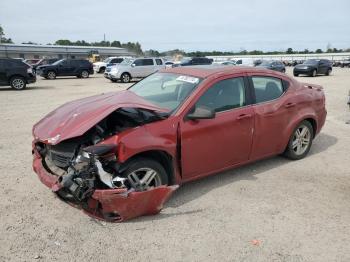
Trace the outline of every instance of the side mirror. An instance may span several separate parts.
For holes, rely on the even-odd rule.
[[[215,118],[215,112],[214,110],[204,106],[196,106],[193,112],[188,114],[186,117],[186,118],[190,120],[205,119],[211,119]]]
[[[135,67],[136,66],[133,62],[133,64],[131,64],[131,67]]]

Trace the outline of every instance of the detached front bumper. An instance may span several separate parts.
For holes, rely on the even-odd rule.
[[[64,198],[60,192],[62,190],[62,186],[58,181],[58,177],[49,173],[43,165],[41,157],[34,153],[33,165],[33,169],[37,174],[41,182],[48,187],[59,196],[62,200],[75,207],[81,209],[90,216],[95,218],[111,222],[120,222],[144,215],[154,215],[160,212],[164,204],[178,187],[178,185],[170,186],[161,186],[145,191],[140,192],[130,191],[126,189],[96,189],[92,195],[88,200],[79,203],[70,201]]]

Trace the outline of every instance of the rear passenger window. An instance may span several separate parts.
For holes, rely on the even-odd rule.
[[[153,60],[154,59],[143,59],[143,65],[147,66],[150,65],[154,65]]]
[[[158,65],[162,65],[163,63],[161,59],[156,59],[157,66]]]
[[[256,103],[259,103],[273,100],[281,96],[284,92],[283,85],[281,79],[276,78],[272,77],[262,77],[254,76],[256,77],[252,77],[252,80],[255,92]]]
[[[238,77],[240,78],[235,78],[223,80],[218,82],[208,89],[200,98],[197,102],[195,106],[205,106],[218,112],[229,110],[235,108],[241,107],[245,105],[245,92],[244,81],[242,77]]]

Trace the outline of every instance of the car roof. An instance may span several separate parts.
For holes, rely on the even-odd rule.
[[[202,65],[200,66],[191,66],[177,67],[166,69],[160,70],[160,72],[164,72],[180,74],[189,75],[201,78],[206,78],[212,75],[218,74],[219,75],[227,75],[236,73],[259,72],[265,72],[271,75],[271,74],[275,74],[277,75],[279,73],[272,72],[269,70],[260,68],[245,66],[234,66],[212,65]]]

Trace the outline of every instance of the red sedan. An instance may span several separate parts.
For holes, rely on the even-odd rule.
[[[272,156],[282,154],[293,160],[301,159],[308,154],[314,138],[320,131],[325,122],[326,114],[324,93],[322,87],[312,84],[300,83],[284,74],[263,69],[238,67],[211,67],[178,67],[156,73],[135,84],[125,91],[94,96],[67,103],[47,115],[33,127],[33,167],[42,182],[53,190],[62,199],[81,208],[90,215],[110,221],[120,221],[145,214],[158,213],[162,205],[179,184]]]

